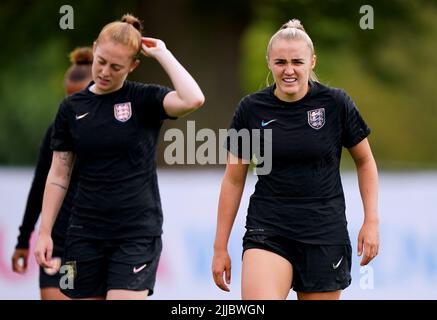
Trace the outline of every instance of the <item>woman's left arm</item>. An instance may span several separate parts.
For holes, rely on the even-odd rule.
[[[357,170],[360,192],[364,208],[364,221],[358,236],[358,257],[364,254],[360,263],[361,266],[367,265],[378,253],[379,247],[379,228],[378,205],[378,175],[376,163],[373,157],[370,146],[366,138],[352,148],[348,149],[355,163]]]
[[[205,98],[199,86],[193,78],[166,47],[164,42],[162,40],[143,37],[142,40],[142,51],[144,55],[155,58],[161,65],[168,75],[175,89],[176,90],[167,94],[164,99],[163,103],[165,111],[169,116],[176,117],[184,116],[194,111],[199,108],[204,104]]]

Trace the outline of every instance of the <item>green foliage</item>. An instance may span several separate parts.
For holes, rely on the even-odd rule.
[[[4,67],[0,79],[1,86],[0,91],[0,125],[2,133],[0,137],[0,162],[10,164],[35,162],[35,158],[42,136],[55,113],[58,105],[63,96],[63,70],[59,67],[65,64],[66,57],[58,54],[68,51],[62,43],[50,43],[33,50],[32,59],[22,59],[19,63]]]
[[[123,13],[136,11],[132,5],[133,1],[119,1],[109,0],[104,2],[79,0],[71,4],[74,10],[74,30],[62,30],[59,25],[60,14],[59,9],[65,2],[53,0],[45,1],[25,1],[17,2],[9,1],[0,3],[0,25],[2,29],[2,49],[0,55],[1,66],[0,85],[0,164],[34,164],[42,137],[47,127],[51,122],[64,95],[63,84],[64,73],[69,66],[68,53],[77,46],[91,45],[103,25],[113,20],[120,18]]]
[[[392,1],[379,1],[373,3],[375,15],[375,30],[362,30],[359,26],[359,9],[362,4],[355,1],[346,2],[338,1],[307,1],[288,1],[272,0],[263,3],[243,37],[241,81],[245,94],[264,88],[268,70],[265,61],[265,51],[270,37],[283,23],[292,18],[299,18],[314,42],[318,59],[316,70],[321,82],[331,86],[344,88],[354,100],[373,131],[369,139],[379,166],[386,169],[437,168],[437,150],[435,144],[437,117],[437,104],[434,97],[435,77],[437,73],[437,44],[435,40],[437,35],[437,7],[431,3]],[[345,156],[345,167],[350,167],[352,164],[349,156]]]
[[[271,36],[283,23],[292,18],[300,19],[313,40],[318,58],[316,71],[323,83],[345,89],[354,99],[372,130],[370,141],[379,166],[385,168],[437,168],[437,150],[435,144],[437,117],[437,104],[434,97],[435,77],[437,73],[437,10],[435,1],[371,0],[364,2],[375,9],[375,30],[362,30],[359,26],[361,1],[320,0],[293,0],[231,1],[217,2],[198,0],[179,0],[172,5],[177,9],[177,16],[169,14],[158,2],[136,0],[118,1],[114,0],[100,1],[77,0],[71,3],[74,9],[74,30],[61,30],[59,26],[59,9],[65,2],[54,0],[40,1],[8,1],[0,3],[0,23],[2,34],[0,89],[0,164],[34,164],[39,144],[47,125],[52,121],[58,106],[64,95],[62,83],[64,73],[69,64],[67,55],[74,47],[92,44],[104,24],[119,18],[123,13],[131,12],[143,18],[153,34],[165,34],[165,39],[176,48],[176,42],[189,41],[179,46],[179,51],[186,54],[187,68],[200,74],[208,69],[200,83],[207,96],[207,107],[194,115],[212,127],[222,113],[228,124],[232,115],[222,104],[236,100],[230,87],[235,88],[233,73],[225,73],[226,68],[239,71],[242,94],[246,94],[261,89],[266,85],[267,71],[265,56],[267,44]],[[144,63],[148,77],[159,75],[162,79],[162,70],[153,63]],[[345,167],[352,164],[346,155]],[[221,105],[220,110],[209,107]],[[179,16],[190,18],[177,20]]]

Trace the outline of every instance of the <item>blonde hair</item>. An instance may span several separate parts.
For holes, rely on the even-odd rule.
[[[138,58],[140,55],[142,39],[141,33],[143,28],[141,23],[139,19],[134,16],[130,14],[124,14],[120,21],[112,22],[103,27],[96,41],[97,44],[100,41],[109,40],[125,45],[133,49],[135,53],[133,58]]]
[[[306,32],[300,20],[296,19],[293,19],[282,25],[280,29],[272,36],[268,44],[267,51],[267,58],[268,60],[273,43],[276,39],[295,40],[304,40],[307,44],[311,51],[311,54],[314,55],[315,53],[313,42],[309,36]],[[313,69],[310,74],[310,80],[314,81],[318,81],[318,78]]]

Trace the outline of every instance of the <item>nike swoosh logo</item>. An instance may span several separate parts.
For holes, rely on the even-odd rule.
[[[147,263],[142,266],[138,268],[134,267],[133,270],[134,273],[137,273],[144,269],[147,265]]]
[[[343,259],[343,255],[340,260],[339,260],[337,264],[332,263],[334,264],[332,266],[334,270],[338,268],[341,263]]]
[[[76,115],[76,120],[77,120],[81,119],[85,117],[90,113],[88,112],[85,113],[81,115]]]
[[[264,122],[264,120],[262,120],[261,125],[262,127],[266,126],[271,123],[277,120],[275,119],[271,120],[267,122]]]

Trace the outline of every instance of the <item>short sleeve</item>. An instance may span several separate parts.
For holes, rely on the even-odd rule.
[[[362,117],[358,109],[353,101],[345,92],[341,90],[340,93],[340,102],[344,108],[343,111],[343,124],[342,141],[342,145],[347,148],[350,148],[356,145],[363,140],[369,135],[371,131]]]
[[[238,158],[250,161],[252,153],[251,146],[251,136],[249,127],[247,124],[247,114],[246,105],[243,99],[239,104],[235,112],[229,128],[226,140],[225,147],[227,150]]]
[[[71,112],[71,110],[68,103],[64,100],[61,104],[57,114],[53,125],[53,129],[51,139],[51,143],[50,145],[52,150],[57,151],[74,151],[74,146],[68,119]]]
[[[170,92],[174,90],[165,86],[153,84],[136,84],[135,93],[136,104],[139,109],[137,110],[140,117],[143,122],[150,123],[158,123],[166,119],[177,119],[168,115],[165,111],[163,103],[165,96]]]

